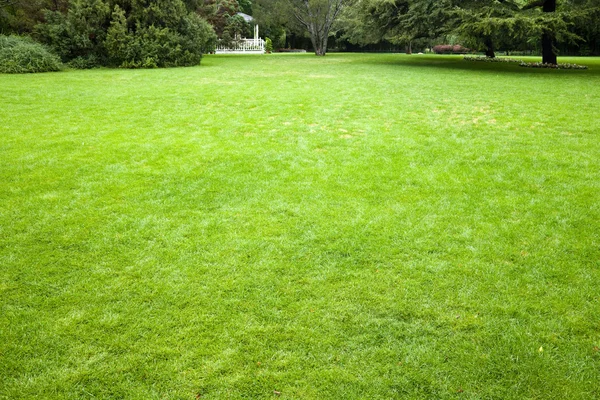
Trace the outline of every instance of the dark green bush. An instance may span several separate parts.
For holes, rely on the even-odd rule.
[[[0,73],[28,73],[57,71],[61,69],[62,65],[59,57],[53,54],[44,46],[27,37],[9,36],[4,36],[0,35]]]
[[[210,51],[214,48],[216,37],[211,26],[196,14],[182,12],[173,22],[168,19],[174,19],[175,15],[171,15],[163,21],[170,21],[169,26],[165,23],[161,25],[138,22],[132,26],[125,13],[120,7],[116,6],[112,16],[111,24],[107,34],[105,45],[110,59],[113,64],[125,68],[144,68],[190,66],[199,64],[203,53]]]
[[[97,57],[93,54],[92,54],[85,57],[79,56],[71,60],[68,64],[69,67],[75,69],[90,69],[98,67],[100,63]]]
[[[106,58],[106,52],[104,48],[104,42],[110,14],[110,7],[102,0],[70,0],[68,12],[50,11],[45,11],[45,22],[36,26],[36,34],[38,38],[60,56],[64,63],[79,58],[87,59],[92,56],[98,59]],[[77,60],[76,65],[82,65],[81,60]]]
[[[148,68],[198,65],[203,54],[214,50],[216,36],[212,27],[194,11],[190,4],[181,0],[69,0],[68,12],[46,11],[44,22],[36,26],[36,36],[73,68],[91,68],[98,65],[117,66],[128,68]]]

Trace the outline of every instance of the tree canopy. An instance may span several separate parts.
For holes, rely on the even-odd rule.
[[[589,28],[589,23],[598,17],[599,0],[412,0],[357,0],[354,6],[348,10],[344,17],[347,36],[350,40],[359,43],[370,43],[385,39],[394,42],[408,42],[421,38],[434,38],[444,35],[455,35],[461,38],[463,42],[479,50],[485,50],[488,56],[495,57],[494,48],[499,45],[505,48],[517,48],[536,42],[540,42],[544,62],[555,64],[558,52],[557,43],[573,44],[587,40],[578,31],[585,32],[588,40],[597,40],[598,28]]]

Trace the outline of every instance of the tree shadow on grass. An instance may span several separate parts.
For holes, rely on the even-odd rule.
[[[411,68],[429,68],[439,70],[445,70],[449,72],[470,71],[481,73],[502,74],[511,74],[537,76],[544,76],[548,75],[557,76],[596,77],[600,77],[600,57],[581,58],[583,57],[573,58],[565,57],[558,63],[575,63],[589,66],[587,70],[562,70],[539,68],[528,68],[522,67],[517,63],[466,61],[461,57],[449,56],[421,55],[403,55],[405,54],[391,55],[389,54],[384,57],[376,57],[358,58],[352,62],[375,65],[382,65],[399,66]],[[524,61],[531,62],[539,61],[536,57],[523,57]],[[519,56],[514,58],[521,59]]]

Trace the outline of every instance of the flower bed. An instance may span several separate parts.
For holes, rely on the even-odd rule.
[[[519,65],[522,67],[533,68],[537,68],[560,69],[568,69],[585,70],[589,68],[584,65],[573,64],[569,63],[565,63],[553,64],[537,62],[525,63],[527,62],[522,62]]]
[[[508,58],[492,58],[488,57],[472,56],[466,56],[465,55],[464,60],[469,61],[491,62],[496,62],[517,63],[523,63],[523,61],[518,59]]]

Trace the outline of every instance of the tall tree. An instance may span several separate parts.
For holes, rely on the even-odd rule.
[[[555,34],[557,33],[548,27],[543,30],[541,42],[542,44],[542,51],[543,63],[553,64],[557,64],[557,55],[555,49]],[[524,10],[539,8],[545,13],[556,13],[557,8],[557,4],[556,0],[536,0],[523,7]]]
[[[461,3],[460,7],[456,7],[449,13],[450,17],[448,27],[463,40],[465,44],[472,48],[485,51],[486,57],[495,58],[495,49],[500,46],[507,48],[513,48],[519,42],[526,42],[529,34],[528,24],[523,18],[518,18],[521,8],[517,1],[507,0],[499,1],[495,0],[467,1]]]
[[[348,0],[289,0],[292,12],[298,21],[309,33],[316,56],[324,56],[327,51],[327,45],[330,33],[335,22]]]
[[[463,17],[457,30],[465,36],[476,34],[491,37],[496,36],[496,40],[502,40],[514,43],[526,41],[540,43],[542,51],[542,63],[556,64],[558,55],[557,44],[559,42],[572,45],[584,39],[576,33],[576,25],[593,20],[592,15],[597,12],[599,0],[507,0],[477,1],[461,1],[463,11],[470,9],[474,13],[462,13]],[[486,7],[495,9],[495,13],[484,12]],[[479,20],[473,22],[473,14]]]

